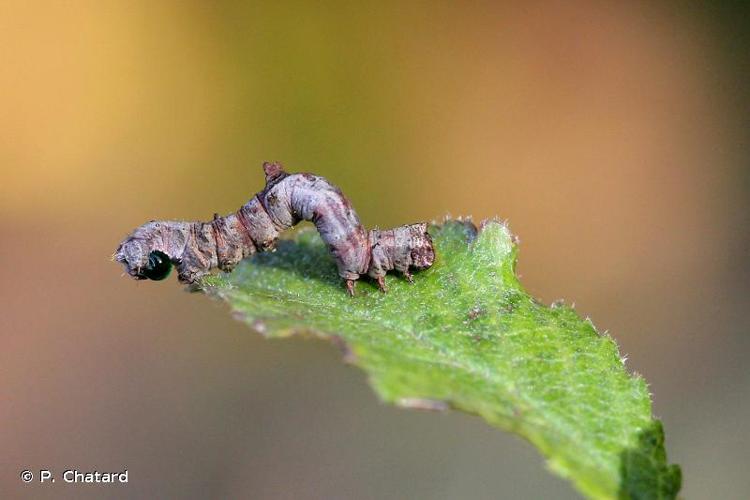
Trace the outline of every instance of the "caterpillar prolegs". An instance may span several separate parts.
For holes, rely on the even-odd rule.
[[[279,163],[263,163],[267,186],[236,212],[223,217],[216,214],[211,222],[151,221],[139,227],[119,245],[114,258],[123,265],[132,278],[158,280],[166,278],[172,266],[176,267],[180,282],[193,283],[215,268],[230,272],[239,261],[258,252],[274,249],[280,233],[303,220],[312,221],[336,262],[339,274],[345,281],[348,292],[354,296],[355,281],[365,274],[376,280],[381,291],[386,292],[384,276],[391,270],[400,271],[408,281],[412,281],[411,269],[426,269],[432,265],[435,257],[433,245],[425,223],[410,224],[387,230],[365,230],[349,201],[338,188],[322,177],[307,173],[287,174]]]

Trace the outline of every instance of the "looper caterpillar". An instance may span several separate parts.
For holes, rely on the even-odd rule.
[[[128,274],[135,279],[160,280],[166,278],[173,264],[177,269],[179,281],[191,284],[215,268],[230,272],[240,260],[257,252],[275,249],[279,233],[304,220],[311,221],[316,227],[322,239],[326,243],[350,294],[354,295],[355,281],[364,273],[376,280],[381,291],[386,292],[384,277],[389,270],[398,270],[411,282],[410,267],[418,270],[429,268],[434,262],[434,248],[425,223],[410,224],[387,230],[365,230],[351,204],[339,189],[322,177],[307,173],[287,174],[279,163],[263,163],[267,186],[236,212],[223,217],[216,214],[212,222],[151,221],[139,227],[119,245],[113,258],[123,264]]]

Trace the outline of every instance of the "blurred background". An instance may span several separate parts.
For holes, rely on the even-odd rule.
[[[379,404],[360,372],[341,363],[339,353],[328,344],[302,339],[265,341],[229,316],[226,307],[170,282],[131,282],[109,258],[122,238],[147,219],[209,219],[214,212],[232,212],[263,186],[262,160],[280,160],[292,171],[309,170],[332,179],[352,199],[365,225],[388,226],[452,214],[507,218],[521,240],[519,270],[528,289],[546,303],[562,297],[618,340],[631,370],[644,374],[654,395],[654,411],[665,423],[669,459],[683,466],[685,498],[747,498],[750,403],[748,316],[750,221],[748,8],[745,2],[464,2],[263,2],[112,1],[38,2],[0,1],[0,308],[0,497],[5,498],[437,498],[578,498],[569,484],[546,473],[543,460],[529,444],[466,415],[413,413]],[[22,484],[21,469],[130,470],[127,486]]]

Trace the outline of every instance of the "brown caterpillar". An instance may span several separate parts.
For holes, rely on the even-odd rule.
[[[223,217],[216,214],[212,222],[151,221],[139,227],[119,245],[113,258],[122,264],[132,278],[159,280],[166,278],[173,264],[177,269],[179,281],[192,284],[215,268],[230,272],[239,261],[257,252],[275,249],[279,233],[304,220],[312,221],[336,262],[339,274],[345,281],[348,292],[353,296],[355,281],[364,273],[376,280],[381,291],[387,292],[384,277],[389,270],[398,270],[412,283],[410,268],[425,269],[433,265],[435,254],[426,223],[406,225],[387,230],[365,230],[349,201],[338,188],[322,177],[307,173],[287,174],[279,163],[263,163],[267,186],[236,212]]]

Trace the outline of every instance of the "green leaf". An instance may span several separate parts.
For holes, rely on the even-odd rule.
[[[661,423],[652,417],[650,397],[644,379],[627,373],[615,342],[565,305],[543,306],[524,291],[515,273],[517,247],[507,226],[497,221],[487,221],[479,231],[470,222],[452,221],[430,228],[438,257],[433,268],[416,274],[413,286],[398,276],[388,276],[389,294],[382,294],[367,280],[359,281],[357,297],[347,296],[332,259],[315,231],[300,232],[294,241],[281,241],[277,252],[259,254],[241,263],[233,273],[205,278],[202,289],[227,301],[251,327],[270,338],[305,333],[332,340],[345,352],[345,359],[365,370],[374,389],[383,400],[402,406],[427,409],[452,408],[481,416],[490,424],[523,436],[543,453],[553,471],[571,481],[584,494],[592,498],[675,498],[681,483],[680,467],[666,462]]]

